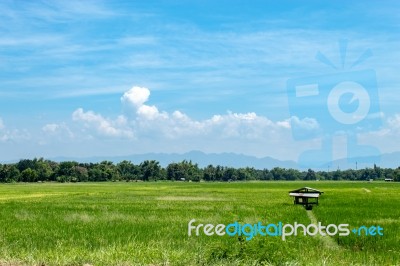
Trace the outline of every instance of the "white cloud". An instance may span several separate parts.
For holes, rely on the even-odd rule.
[[[122,97],[121,98],[121,102],[125,105],[131,105],[137,108],[138,108],[148,101],[150,94],[150,90],[146,88],[142,87],[134,86],[133,88],[124,93]]]
[[[400,114],[394,114],[394,115],[387,117],[387,119],[383,121],[383,126],[380,130],[367,132],[359,135],[360,144],[366,144],[375,146],[380,149],[381,153],[386,153],[395,152],[400,150],[400,144],[398,140],[400,136]]]
[[[165,151],[185,151],[199,149],[208,152],[219,152],[223,151],[238,152],[267,155],[282,159],[294,159],[302,150],[310,148],[311,142],[295,142],[292,137],[291,126],[308,132],[312,131],[317,133],[320,128],[318,121],[309,117],[301,119],[295,116],[281,121],[273,121],[254,112],[239,113],[230,111],[225,114],[216,114],[206,119],[201,120],[195,119],[182,111],[176,110],[170,113],[160,110],[155,105],[145,105],[149,101],[150,91],[146,88],[132,89],[122,95],[121,102],[125,107],[129,106],[134,116],[125,113],[113,119],[105,117],[92,111],[84,111],[81,107],[73,113],[73,120],[83,122],[89,135],[92,130],[100,136],[105,136],[117,139],[131,138],[136,148],[147,151],[154,151],[158,146]],[[387,118],[383,129],[377,132],[370,132],[359,137],[360,143],[371,145],[378,143],[382,152],[388,152],[400,149],[396,141],[400,133],[400,113]],[[43,130],[54,131],[58,129],[57,125],[48,124]],[[140,143],[147,143],[150,150],[145,150],[146,146],[138,148]]]
[[[305,130],[315,130],[319,129],[319,124],[316,119],[307,117],[302,119],[300,119],[296,116],[292,116],[291,119],[292,124],[296,125],[296,126]]]
[[[16,129],[8,130],[3,129],[3,132],[0,132],[0,142],[16,142],[28,140],[32,137],[31,136],[26,130],[20,130]]]
[[[272,134],[281,127],[277,124],[265,117],[259,116],[255,112],[243,113],[235,113],[229,112],[225,115],[215,115],[210,119],[209,119],[199,123],[203,127],[208,128],[210,133],[221,138],[234,138],[259,139],[263,139],[267,136]]]
[[[295,116],[281,121],[273,121],[254,112],[239,113],[230,111],[224,114],[215,114],[206,119],[198,120],[179,110],[168,113],[155,106],[146,104],[150,99],[150,89],[141,87],[134,87],[122,95],[121,102],[124,108],[124,113],[114,118],[108,118],[92,111],[84,111],[81,107],[72,113],[72,120],[83,123],[86,136],[92,137],[92,142],[97,139],[101,141],[103,137],[113,138],[117,141],[127,139],[125,152],[130,152],[129,147],[135,147],[136,152],[149,152],[153,151],[180,152],[199,149],[208,152],[234,152],[273,156],[282,159],[295,159],[300,152],[315,144],[311,141],[295,142],[292,137],[291,126],[301,130],[317,132],[321,129],[317,120],[309,117],[301,119]],[[400,149],[399,145],[393,142],[400,133],[400,113],[386,119],[386,126],[379,132],[371,132],[360,137],[360,143],[372,145],[378,139],[380,144]],[[49,124],[43,127],[43,131],[50,133],[55,132],[60,132],[61,128],[60,124]],[[379,147],[383,151],[387,151]]]
[[[31,135],[30,134],[27,130],[22,130],[10,128],[5,126],[2,119],[0,117],[0,142],[10,142],[17,141],[26,140],[30,139]]]
[[[125,129],[126,119],[119,117],[116,121],[112,121],[105,118],[99,114],[97,114],[92,111],[84,112],[82,108],[79,108],[73,112],[72,117],[73,120],[82,122],[88,127],[93,127],[98,134],[109,137],[124,137],[133,138],[133,133],[130,129]]]
[[[50,135],[57,135],[59,136],[73,138],[74,136],[73,132],[70,129],[65,123],[55,124],[57,123],[51,123],[43,126],[42,129],[43,133],[44,133],[49,136]]]
[[[168,119],[168,114],[164,112],[159,112],[158,108],[153,105],[151,106],[144,103],[148,101],[150,95],[150,91],[148,88],[135,86],[123,94],[121,101],[126,112],[130,117],[132,114],[132,110],[140,118],[146,120],[154,120],[158,118],[164,119]]]
[[[171,113],[160,111],[156,106],[144,104],[149,100],[150,94],[150,89],[136,86],[123,94],[121,101],[125,111],[124,115],[119,118],[124,123],[119,123],[110,119],[106,119],[102,116],[91,111],[85,112],[81,109],[76,110],[73,114],[73,120],[85,122],[86,126],[94,129],[102,135],[113,137],[120,137],[135,133],[135,136],[139,139],[142,137],[153,137],[158,139],[175,140],[187,138],[218,139],[237,139],[264,140],[283,131],[287,131],[291,128],[288,121],[282,121],[274,122],[265,117],[257,115],[255,112],[241,113],[229,112],[223,115],[217,114],[208,119],[202,120],[197,120],[178,110]]]
[[[277,124],[278,126],[289,129],[291,128],[290,121],[290,119],[289,119],[282,121],[278,121]]]
[[[59,128],[60,126],[56,124],[48,124],[44,126],[43,125],[42,130],[47,133],[48,132],[52,133],[56,132]]]
[[[160,114],[157,107],[153,106],[143,105],[139,107],[137,111],[137,114],[145,119],[153,120],[160,116]]]
[[[387,121],[387,122],[389,126],[392,130],[400,130],[400,114],[396,114],[393,116],[388,118]]]

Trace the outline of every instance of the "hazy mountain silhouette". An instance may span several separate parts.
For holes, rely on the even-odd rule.
[[[156,153],[136,154],[124,156],[114,156],[110,157],[106,156],[100,156],[83,158],[79,158],[57,157],[52,159],[56,161],[63,161],[74,160],[80,162],[100,162],[106,160],[114,162],[119,162],[123,160],[129,160],[136,164],[138,164],[145,160],[154,160],[159,161],[162,166],[166,166],[170,163],[175,162],[180,162],[184,160],[191,161],[198,164],[200,168],[211,164],[215,166],[217,165],[233,167],[252,167],[259,169],[278,167],[291,168],[297,168],[296,162],[288,160],[284,161],[279,160],[269,157],[257,158],[257,157],[240,154],[230,153],[213,153],[207,154],[200,151],[192,151],[190,152],[181,154],[175,153],[167,154],[169,153]]]
[[[164,167],[173,162],[180,162],[184,160],[190,160],[194,163],[197,163],[201,168],[211,164],[215,166],[217,165],[233,167],[253,167],[257,169],[270,169],[276,167],[302,169],[308,169],[298,165],[296,161],[286,160],[286,161],[275,159],[271,157],[265,157],[259,158],[254,156],[232,153],[206,153],[199,151],[192,151],[183,154],[173,153],[156,153],[136,154],[124,156],[100,156],[83,158],[61,157],[51,158],[51,160],[60,161],[97,162],[107,160],[116,163],[125,160],[129,160],[138,165],[145,160],[157,160]],[[400,166],[400,152],[384,154],[378,157],[363,157],[337,160],[312,168],[316,170],[326,170],[330,171],[338,169],[344,170],[349,169],[372,167],[376,164],[378,166],[388,168],[396,168]]]

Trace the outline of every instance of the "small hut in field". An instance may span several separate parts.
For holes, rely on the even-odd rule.
[[[318,201],[319,197],[323,192],[309,187],[304,187],[295,190],[289,191],[289,196],[290,196],[294,197],[294,204],[296,204],[303,205],[307,210],[311,210],[313,206],[314,205],[318,205]]]

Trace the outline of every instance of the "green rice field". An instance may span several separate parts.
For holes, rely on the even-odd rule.
[[[0,265],[236,265],[400,265],[400,183],[368,182],[315,182],[293,181],[289,182],[245,182],[219,183],[155,182],[66,183],[0,184]],[[197,223],[227,224],[237,221],[241,223],[302,223],[306,225],[316,221],[326,224],[349,224],[350,229],[362,226],[379,226],[383,228],[383,235],[356,235],[352,233],[348,236],[288,236],[284,242],[281,237],[257,235],[247,242],[242,236],[208,236],[204,234],[188,236],[188,222],[195,218]],[[307,212],[302,206],[292,204],[293,200],[287,192],[304,186],[315,188],[323,191],[318,206]]]

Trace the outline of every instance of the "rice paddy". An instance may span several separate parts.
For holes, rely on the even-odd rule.
[[[400,184],[377,182],[294,182],[240,182],[224,183],[152,182],[66,183],[0,184],[0,265],[291,265],[400,265]],[[295,223],[349,224],[350,229],[362,226],[382,226],[384,235],[359,235],[321,237],[317,236],[290,236],[284,241],[279,237],[257,235],[248,242],[241,236],[196,235],[188,236],[188,222],[195,218],[197,223],[227,224],[237,221],[241,223]],[[293,200],[288,195],[288,191],[307,185],[325,192],[320,199],[320,204],[309,213],[301,206],[293,204]]]

